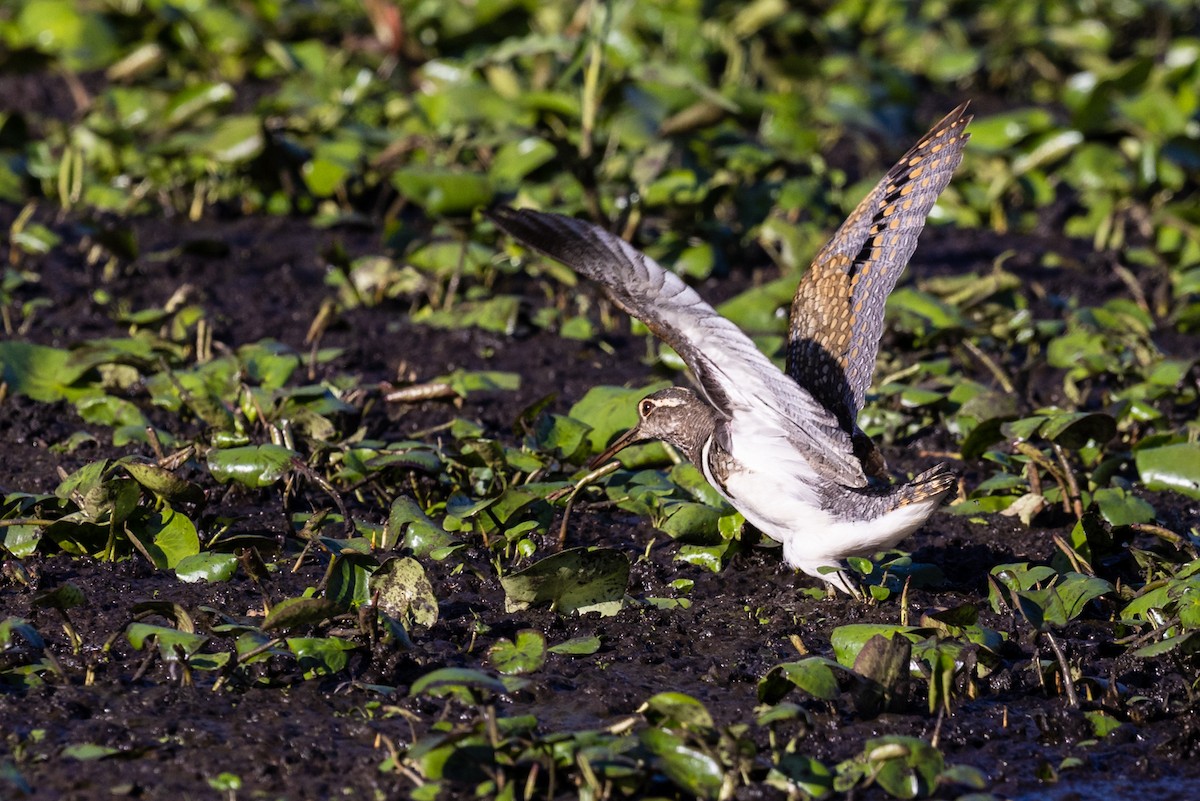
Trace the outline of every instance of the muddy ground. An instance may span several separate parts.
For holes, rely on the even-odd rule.
[[[129,621],[132,604],[151,598],[178,602],[206,621],[201,605],[241,616],[262,606],[259,591],[242,573],[227,583],[188,585],[136,558],[115,564],[57,556],[25,560],[35,588],[0,581],[0,618],[21,615],[48,637],[67,677],[28,692],[0,692],[0,744],[21,780],[0,778],[0,796],[51,799],[219,797],[207,780],[227,772],[242,778],[241,798],[404,798],[413,786],[404,777],[380,771],[388,740],[402,746],[439,716],[460,714],[451,704],[408,698],[409,683],[439,666],[481,667],[487,646],[524,628],[541,629],[553,642],[580,635],[600,635],[603,649],[587,660],[552,655],[531,686],[501,705],[501,714],[535,713],[544,732],[602,727],[630,715],[652,694],[674,689],[700,698],[721,724],[753,719],[757,681],[776,663],[797,658],[793,635],[814,653],[827,653],[831,629],[850,622],[897,622],[896,601],[875,608],[844,598],[816,600],[799,592],[814,581],[783,566],[774,548],[739,556],[719,575],[673,560],[678,546],[643,520],[603,504],[582,502],[574,511],[568,544],[604,544],[638,557],[629,590],[636,597],[669,596],[673,578],[694,579],[690,609],[627,608],[614,618],[563,618],[543,608],[505,615],[501,588],[482,548],[466,559],[475,568],[453,576],[438,563],[429,564],[442,617],[432,629],[415,631],[413,650],[357,654],[336,679],[303,681],[283,663],[272,667],[266,685],[211,688],[211,675],[196,673],[196,687],[183,687],[163,662],[149,664],[120,637],[107,652],[103,645]],[[1189,783],[1200,778],[1200,726],[1187,672],[1164,661],[1151,669],[1112,643],[1098,609],[1060,633],[1067,659],[1098,679],[1116,682],[1125,701],[1086,700],[1073,710],[1056,688],[1043,688],[1030,662],[1049,657],[1019,633],[1006,647],[1004,665],[941,722],[927,713],[923,689],[914,688],[908,710],[863,721],[845,704],[809,704],[814,726],[800,747],[828,764],[857,755],[868,737],[889,733],[934,737],[948,761],[982,769],[992,793],[1015,798],[1193,798]],[[530,328],[511,338],[474,330],[446,331],[410,324],[400,303],[344,313],[321,344],[346,350],[326,371],[357,374],[368,387],[406,373],[420,381],[456,368],[516,370],[524,379],[518,392],[472,395],[459,409],[444,401],[388,410],[376,395],[365,404],[362,423],[371,435],[397,440],[460,415],[481,422],[494,437],[512,437],[512,422],[525,406],[551,392],[561,413],[594,384],[641,384],[657,376],[639,360],[646,348],[641,337],[609,336],[613,352]],[[141,255],[105,288],[132,309],[161,304],[186,281],[217,324],[215,339],[230,347],[272,336],[302,353],[306,330],[326,294],[322,253],[338,243],[353,256],[379,251],[378,234],[368,229],[318,230],[302,220],[230,218],[197,223],[152,219],[134,221]],[[912,592],[913,610],[972,601],[986,609],[986,573],[996,563],[1050,558],[1053,535],[1070,531],[1066,518],[1028,529],[1012,518],[994,516],[981,525],[941,512],[905,544],[918,560],[937,564],[948,578],[946,587]],[[59,482],[57,471],[134,450],[112,448],[108,431],[82,423],[72,408],[8,397],[0,411],[0,489],[47,492]],[[1052,272],[1034,266],[1045,241],[936,229],[927,232],[906,280],[957,270],[985,270],[1003,250],[1019,252],[1005,266],[1063,296],[1084,290],[1090,304],[1124,289],[1084,248],[1077,263]],[[91,297],[103,281],[83,260],[84,220],[38,215],[68,242],[42,263],[40,292],[53,300],[25,337],[60,346],[123,331]],[[272,495],[220,490],[208,479],[212,497],[206,516],[236,515],[240,531],[282,539],[286,554],[299,550]],[[35,590],[70,580],[85,591],[89,604],[72,615],[86,647],[73,657],[53,611],[30,607]],[[892,469],[917,472],[953,443],[931,429],[919,439],[886,448]],[[298,573],[273,573],[267,591],[275,600],[296,595],[319,580],[324,566],[310,559]],[[744,269],[700,285],[707,298],[722,300],[773,272]],[[1196,504],[1164,495],[1152,496],[1163,523],[1178,530],[1197,513]],[[60,756],[64,746],[93,742],[122,749],[115,758],[84,762]],[[1127,724],[1097,743],[1082,711],[1104,708]],[[76,430],[90,430],[99,442],[64,456],[49,449]],[[1025,390],[1031,403],[1051,402],[1057,382],[1050,376]],[[982,622],[1001,631],[1026,632],[1010,618],[985,611]],[[525,292],[532,308],[545,300],[518,278],[505,291]],[[20,209],[0,206],[0,230],[7,230]],[[1168,349],[1200,348],[1200,338],[1170,342]],[[378,702],[414,714],[384,716]],[[745,797],[777,797],[779,792],[763,787]],[[965,465],[967,486],[980,479]],[[1067,757],[1081,762],[1060,771]]]

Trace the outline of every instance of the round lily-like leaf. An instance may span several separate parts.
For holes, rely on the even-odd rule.
[[[153,562],[160,569],[174,569],[182,559],[199,553],[199,539],[195,524],[186,516],[165,505],[162,509],[137,520],[127,528],[127,534]]]
[[[410,688],[410,696],[428,694],[439,697],[459,690],[468,691],[482,691],[493,694],[504,694],[507,690],[506,685],[498,679],[479,670],[463,668],[441,668],[424,675],[414,681]]]
[[[592,453],[600,453],[615,436],[637,424],[637,402],[647,394],[669,386],[669,382],[658,382],[642,388],[630,388],[611,386],[597,386],[590,389],[568,412],[569,416],[592,427],[587,438]]]
[[[842,665],[822,657],[809,657],[799,661],[779,664],[772,668],[758,684],[758,698],[761,702],[771,704],[777,703],[793,686],[821,700],[832,700],[838,697],[839,687],[833,668],[844,669]]]
[[[538,631],[529,629],[518,632],[514,640],[500,640],[488,649],[488,659],[496,670],[505,675],[517,675],[534,672],[544,666],[546,655],[546,645],[544,636]]]
[[[595,653],[601,648],[601,639],[596,636],[586,636],[571,639],[549,647],[548,651],[555,654],[575,656],[587,656]]]
[[[125,631],[130,644],[136,649],[141,650],[145,647],[147,639],[155,638],[161,656],[166,660],[176,660],[180,651],[186,656],[190,656],[198,652],[201,647],[208,642],[209,637],[169,627],[136,622],[130,624]]]
[[[234,481],[250,488],[261,488],[273,484],[285,475],[291,468],[291,459],[298,455],[293,451],[280,445],[268,444],[209,450],[207,459],[208,465],[214,477],[221,483]]]
[[[709,712],[701,702],[692,696],[679,692],[670,691],[658,694],[647,700],[640,710],[653,724],[674,728],[681,726],[697,731],[711,730],[714,726],[714,722]]]
[[[850,624],[838,627],[831,633],[831,642],[838,664],[847,667],[852,667],[860,651],[873,636],[880,635],[889,639],[895,636],[903,636],[916,643],[921,638],[914,627],[885,624]]]
[[[182,558],[175,566],[176,575],[182,581],[191,583],[200,581],[217,582],[229,580],[235,574],[238,564],[237,555],[225,553],[202,552]]]
[[[378,608],[397,619],[411,612],[414,622],[429,628],[437,622],[439,613],[437,601],[430,582],[422,565],[412,557],[400,557],[386,560],[369,578],[370,595],[378,597]]]
[[[1136,451],[1135,456],[1137,466],[1142,479],[1150,490],[1170,489],[1196,499],[1200,499],[1200,443],[1179,443],[1152,448],[1146,448]]]
[[[640,739],[647,748],[656,755],[658,766],[669,779],[686,792],[704,799],[717,797],[723,784],[723,772],[719,763],[712,757],[689,746],[678,736],[658,728],[650,728],[641,732]]]
[[[566,550],[535,563],[524,569],[501,578],[506,597],[506,612],[518,611],[532,604],[548,602],[558,611],[564,614],[595,611],[604,616],[615,614],[621,607],[629,577],[629,562],[624,553],[611,549],[576,548]]]
[[[263,631],[276,630],[289,630],[322,622],[341,612],[339,605],[327,599],[319,598],[298,597],[287,599],[275,605],[267,616],[262,625]]]

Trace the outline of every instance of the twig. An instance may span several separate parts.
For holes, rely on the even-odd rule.
[[[990,372],[1006,393],[1011,394],[1015,393],[1015,388],[1011,381],[995,361],[969,339],[964,339],[962,343],[965,348]]]
[[[1081,519],[1083,515],[1082,499],[1077,481],[1067,459],[1064,451],[1058,443],[1052,443],[1052,447],[1062,466],[1066,482],[1070,492],[1070,498],[1071,508],[1066,511],[1073,511],[1077,519]]]
[[[1042,633],[1054,653],[1060,669],[1069,705],[1073,708],[1078,708],[1079,704],[1078,698],[1065,656],[1056,640],[1049,631],[1043,631]]]

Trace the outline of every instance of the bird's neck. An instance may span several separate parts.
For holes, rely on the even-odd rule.
[[[702,458],[705,444],[714,434],[719,421],[715,411],[702,401],[698,400],[679,409],[677,424],[668,442],[675,447],[693,464],[699,466]]]

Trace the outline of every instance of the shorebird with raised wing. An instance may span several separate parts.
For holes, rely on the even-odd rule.
[[[632,443],[655,438],[675,446],[744,517],[766,535],[782,543],[785,562],[852,595],[856,590],[844,569],[847,556],[866,556],[890,547],[921,526],[954,487],[957,476],[943,463],[904,483],[892,484],[878,448],[856,424],[876,363],[886,300],[911,256],[929,212],[961,160],[970,118],[964,104],[945,117],[890,169],[819,252],[799,284],[791,309],[785,372],[779,370],[736,325],[721,316],[676,274],[668,271],[618,237],[579,219],[528,210],[496,209],[488,216],[510,236],[601,284],[615,304],[644,323],[679,354],[692,373],[700,393],[676,386],[647,395],[639,402],[639,422],[592,462],[601,464]]]

